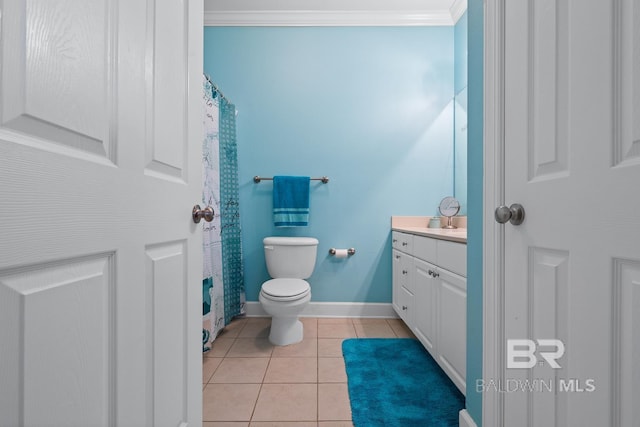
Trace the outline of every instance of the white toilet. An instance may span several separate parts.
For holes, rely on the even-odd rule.
[[[303,279],[310,277],[314,269],[316,260],[318,240],[310,237],[266,237],[263,241],[267,268],[272,279],[262,284],[259,300],[263,308],[272,318],[269,340],[272,344],[282,346],[296,343],[301,341],[303,337],[303,325],[298,319],[299,315],[308,304],[311,298],[311,292],[309,283]]]

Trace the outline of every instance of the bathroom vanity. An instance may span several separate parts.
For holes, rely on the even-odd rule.
[[[398,314],[464,395],[466,387],[466,312],[467,308],[466,287],[466,217],[454,218],[459,228],[450,230],[427,227],[430,217],[411,217],[393,216],[392,224],[393,307]]]

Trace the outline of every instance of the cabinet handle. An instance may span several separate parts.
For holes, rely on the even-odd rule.
[[[439,277],[439,273],[438,273],[434,271],[433,274],[433,276],[434,278]]]
[[[396,255],[395,257],[396,259],[400,259],[402,257],[400,255]]]
[[[402,274],[404,275],[408,274],[408,271],[406,270],[402,270]]]
[[[402,246],[406,246],[409,244],[406,242],[402,242]]]
[[[407,310],[408,307],[403,305],[402,308],[402,310]]]
[[[395,243],[399,240],[396,239],[393,239],[392,242]]]
[[[433,276],[434,274],[434,270],[433,272],[430,268],[428,271],[428,275]]]

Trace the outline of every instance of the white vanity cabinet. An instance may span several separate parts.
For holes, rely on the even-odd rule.
[[[392,234],[393,250],[393,305],[394,309],[461,391],[465,394],[466,355],[466,244],[406,233],[393,230]]]

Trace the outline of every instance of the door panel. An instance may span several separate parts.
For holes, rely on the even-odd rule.
[[[566,347],[572,348],[569,336],[567,317],[570,309],[567,298],[569,287],[569,265],[570,257],[568,252],[541,248],[530,248],[528,271],[532,272],[528,284],[528,305],[527,314],[529,318],[529,331],[527,336],[536,339],[560,339]],[[567,378],[567,367],[565,362],[560,369],[555,369],[545,363],[538,363],[528,371],[526,378],[533,387],[542,391],[531,394],[530,416],[533,425],[555,426],[560,427],[566,425],[566,400],[561,392],[555,396],[548,389],[556,390],[560,378]],[[540,346],[540,350],[547,351],[555,351],[553,347]]]
[[[188,72],[188,53],[187,49],[188,29],[186,19],[174,19],[178,17],[186,17],[187,5],[186,0],[169,2],[152,2],[148,16],[152,34],[156,37],[148,39],[155,42],[147,47],[148,63],[154,65],[147,70],[153,80],[152,89],[147,95],[152,106],[149,118],[149,137],[147,141],[147,173],[169,179],[186,180],[186,145],[188,141],[186,134],[186,120],[185,111],[187,88],[185,84],[173,84],[177,82],[184,82]]]
[[[529,3],[531,12],[525,27],[521,31],[526,29],[529,46],[529,56],[526,63],[532,72],[527,86],[529,103],[527,122],[528,136],[529,179],[547,179],[555,174],[568,174],[567,124],[567,91],[568,85],[567,62],[567,26],[566,3],[554,0],[537,0]]]
[[[539,345],[535,353],[538,363],[531,368],[503,368],[503,379],[521,385],[525,380],[537,387],[531,392],[504,392],[504,425],[541,426],[626,426],[638,419],[627,397],[640,390],[640,377],[627,358],[637,356],[636,339],[631,337],[636,309],[625,302],[635,298],[634,278],[640,258],[640,200],[631,188],[640,180],[640,165],[634,116],[640,103],[635,83],[640,55],[633,51],[636,41],[638,8],[632,1],[622,0],[568,2],[564,0],[530,0],[526,2],[505,2],[504,123],[504,204],[522,203],[527,214],[521,226],[504,225],[504,315],[503,346],[508,339],[559,339],[566,347],[557,369],[539,356],[550,349]]]
[[[614,46],[613,50],[614,82],[614,111],[613,166],[640,162],[640,122],[636,119],[640,114],[640,84],[638,77],[640,70],[640,7],[631,0],[615,0],[614,5]]]
[[[112,421],[115,401],[112,382],[113,366],[114,279],[113,275],[114,257],[112,253],[95,257],[68,260],[0,272],[0,298],[5,320],[15,328],[2,328],[1,338],[6,351],[12,354],[2,372],[2,382],[4,390],[12,390],[10,400],[2,399],[0,411],[3,415],[3,425],[107,425]]]
[[[640,261],[634,261],[614,259],[613,278],[614,307],[613,332],[613,372],[614,420],[614,426],[633,426],[640,418],[640,409],[637,404],[640,400],[640,370],[638,363],[640,356]]]
[[[190,209],[201,200],[202,78],[202,2],[197,0],[162,2],[128,2],[113,0],[68,1],[6,0],[1,5],[0,68],[0,330],[0,383],[9,387],[0,387],[0,425],[79,426],[174,426],[201,425],[201,287],[202,257],[201,227],[193,223]]]
[[[3,3],[4,14],[15,18],[3,19],[2,56],[2,127],[42,139],[42,145],[59,144],[66,148],[114,160],[110,129],[111,114],[108,95],[114,83],[111,66],[116,62],[112,45],[113,21],[110,17],[113,12],[113,2],[76,0],[64,2],[25,2],[21,0],[8,0]]]
[[[147,336],[153,338],[148,340],[149,360],[148,368],[150,377],[154,378],[150,401],[151,405],[150,421],[153,426],[177,426],[186,421],[186,407],[187,397],[183,381],[187,368],[186,345],[183,338],[188,335],[186,296],[188,289],[185,282],[186,268],[186,260],[185,241],[150,246],[146,251],[147,257],[147,282],[148,301],[152,302],[147,318]]]

